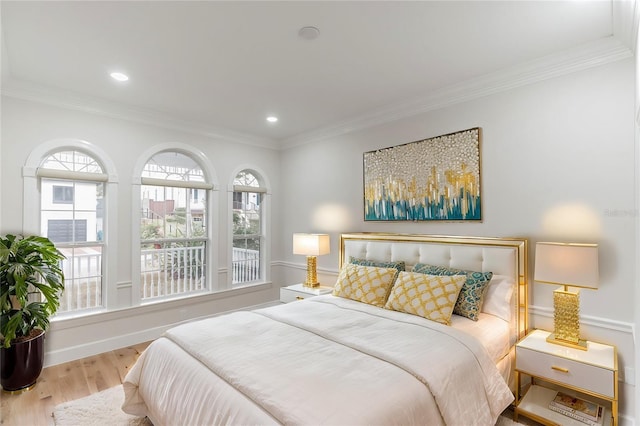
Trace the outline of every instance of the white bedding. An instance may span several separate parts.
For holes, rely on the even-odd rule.
[[[164,337],[151,344],[126,377],[124,384],[126,399],[122,410],[132,414],[149,416],[157,425],[252,424],[367,424],[494,425],[498,416],[513,400],[512,394],[483,345],[469,334],[419,317],[386,310],[350,300],[329,296],[319,296],[307,300],[251,312],[240,312],[187,324],[169,330]]]
[[[451,315],[451,327],[458,329],[474,336],[480,341],[487,351],[491,359],[495,363],[508,354],[511,347],[510,338],[510,325],[505,321],[495,316],[489,314],[479,313],[479,321],[473,321],[467,318],[456,315]]]

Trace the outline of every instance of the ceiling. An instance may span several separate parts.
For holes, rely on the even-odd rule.
[[[410,114],[424,99],[444,98],[449,90],[496,76],[513,76],[538,64],[548,65],[571,52],[597,45],[599,50],[622,46],[629,52],[631,37],[620,36],[629,25],[618,1],[513,1],[330,1],[236,2],[208,1],[69,1],[2,1],[2,90],[5,95],[46,101],[118,116],[276,148],[308,141],[326,134],[365,126],[368,121],[383,122],[387,115]],[[298,37],[299,28],[313,25],[321,31],[315,40]],[[130,81],[120,84],[108,76],[115,70],[129,74]],[[273,124],[266,121],[267,115],[276,115],[280,120]]]

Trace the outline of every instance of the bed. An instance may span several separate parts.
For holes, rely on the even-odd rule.
[[[173,327],[146,349],[124,379],[124,412],[147,417],[156,425],[255,424],[311,424],[350,425],[365,424],[494,425],[501,412],[513,402],[513,367],[514,345],[527,331],[527,240],[519,238],[487,238],[368,233],[341,234],[340,243],[340,272],[333,294],[251,311],[236,312]],[[471,304],[471,309],[447,315],[448,310],[458,311],[460,301],[439,302],[469,290],[461,307]],[[429,296],[420,293],[425,301],[418,303],[412,293],[427,285]],[[484,277],[486,282],[473,288],[472,277]],[[482,299],[468,303],[474,294]],[[398,271],[403,262],[405,271]]]

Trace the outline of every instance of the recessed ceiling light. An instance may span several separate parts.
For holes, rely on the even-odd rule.
[[[268,122],[273,123],[277,122],[278,120],[278,118],[274,116],[268,116],[266,119]]]
[[[110,75],[112,78],[120,82],[124,82],[129,80],[129,77],[126,75],[122,73],[118,72],[112,72]]]
[[[316,39],[319,35],[319,29],[315,27],[311,26],[307,26],[303,27],[299,30],[298,35],[302,38],[307,40],[311,40]]]

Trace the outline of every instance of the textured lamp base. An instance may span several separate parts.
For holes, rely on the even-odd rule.
[[[306,281],[302,284],[306,287],[319,287],[320,285],[318,281],[317,276],[316,268],[317,260],[316,256],[307,256],[307,274]]]
[[[583,339],[578,339],[578,342],[572,342],[556,338],[555,333],[552,333],[547,337],[546,341],[550,343],[556,344],[573,348],[584,350],[588,350],[587,341]]]
[[[561,345],[583,350],[587,350],[587,342],[579,338],[579,293],[568,291],[567,286],[554,290],[554,331],[547,339],[548,342]]]

